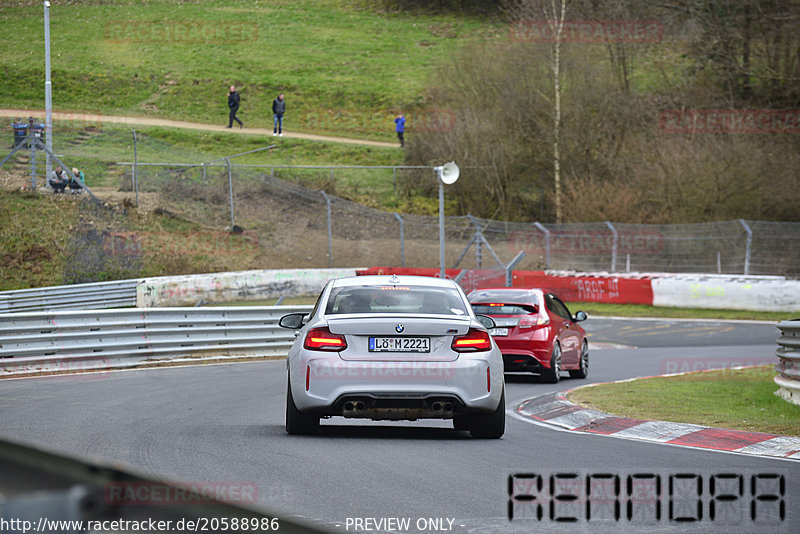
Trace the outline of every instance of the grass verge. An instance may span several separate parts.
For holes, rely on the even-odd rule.
[[[644,305],[622,304],[612,304],[588,302],[569,302],[569,308],[573,313],[579,310],[585,311],[591,316],[645,317],[652,318],[677,318],[717,320],[721,319],[738,320],[754,320],[775,322],[792,319],[800,316],[800,312],[771,312],[761,311],[704,309],[661,307]]]
[[[773,381],[775,371],[771,365],[744,369],[711,371],[667,377],[649,378],[619,383],[594,385],[571,392],[568,396],[569,400],[587,407],[616,415],[641,419],[688,423],[701,425],[800,437],[800,406],[792,404],[775,395],[777,387]]]

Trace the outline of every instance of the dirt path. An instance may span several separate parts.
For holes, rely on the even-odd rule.
[[[114,124],[140,125],[223,132],[234,134],[240,134],[268,136],[272,134],[272,130],[265,128],[236,128],[228,129],[223,126],[158,118],[121,116],[80,113],[59,112],[53,111],[53,120],[68,120]],[[353,144],[365,146],[387,147],[398,148],[398,144],[394,143],[329,136],[290,132],[285,132],[284,137],[317,141]],[[0,117],[25,120],[31,116],[44,121],[45,113],[40,110],[0,109]]]

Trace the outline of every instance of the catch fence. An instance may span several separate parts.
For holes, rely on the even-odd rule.
[[[125,163],[127,186],[144,194],[156,194],[160,206],[190,220],[252,236],[264,250],[287,258],[286,267],[343,267],[379,265],[414,267],[439,267],[438,217],[393,213],[356,203],[302,184],[335,184],[336,180],[377,181],[394,186],[408,177],[437,179],[431,168],[407,167],[320,167],[277,165],[235,165],[228,160],[211,164],[137,164]],[[516,258],[516,268],[528,270],[551,269],[591,272],[676,272],[800,276],[800,223],[788,223],[738,220],[709,223],[668,225],[602,222],[570,224],[504,222],[467,216],[445,217],[446,268],[497,269],[500,273]]]

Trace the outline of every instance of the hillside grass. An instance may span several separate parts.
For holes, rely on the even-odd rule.
[[[99,205],[84,197],[23,192],[0,189],[0,204],[3,208],[3,216],[0,220],[0,290],[50,286],[90,281],[100,281],[155,276],[253,269],[260,267],[265,253],[252,237],[213,230],[164,213],[140,213],[122,206]]]
[[[241,86],[240,116],[247,126],[272,127],[271,102],[280,91],[286,94],[285,129],[384,140],[394,140],[393,114],[401,110],[422,116],[425,88],[432,71],[459,45],[474,38],[506,34],[506,26],[479,18],[441,14],[409,14],[380,11],[368,2],[357,0],[299,0],[285,1],[201,0],[189,3],[164,0],[141,2],[76,2],[53,4],[50,13],[53,103],[56,110],[154,116],[219,124],[227,124],[227,94],[229,85]],[[44,46],[42,5],[38,2],[21,2],[0,9],[0,68],[5,82],[0,87],[0,107],[43,108]],[[413,133],[414,120],[408,126]]]
[[[775,395],[778,388],[772,380],[776,373],[771,365],[744,369],[701,372],[669,377],[649,378],[610,384],[599,384],[569,392],[569,400],[587,407],[616,415],[640,419],[668,421],[800,437],[800,406],[792,404]]]

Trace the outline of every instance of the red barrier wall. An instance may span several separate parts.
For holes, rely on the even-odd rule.
[[[643,279],[571,275],[567,276],[548,275],[543,271],[514,271],[512,277],[512,287],[548,289],[567,301],[578,301],[629,304],[653,305],[653,292],[650,279]],[[470,270],[462,280],[461,285],[467,292],[476,289],[492,287],[503,287],[505,283],[504,275],[495,270]],[[439,268],[413,268],[373,267],[368,269],[357,271],[357,275],[389,274],[430,276],[439,277]],[[444,274],[449,278],[454,278],[462,271],[458,269],[447,269]]]

